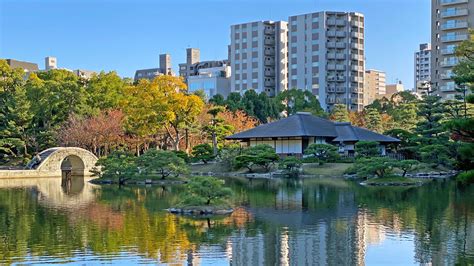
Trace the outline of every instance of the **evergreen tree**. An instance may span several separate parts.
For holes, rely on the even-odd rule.
[[[365,114],[365,118],[366,128],[373,131],[381,133],[382,131],[383,133],[382,119],[380,114],[377,110],[373,108],[370,108],[366,110]]]
[[[421,120],[417,125],[415,129],[415,133],[422,137],[421,142],[428,144],[433,144],[439,142],[443,140],[447,140],[447,135],[442,123],[443,116],[445,112],[445,109],[441,101],[441,97],[434,95],[426,95],[423,99],[419,104],[418,112],[417,113]]]
[[[348,122],[350,121],[349,116],[348,109],[347,111],[347,106],[343,104],[335,104],[330,114],[330,119],[337,122]]]

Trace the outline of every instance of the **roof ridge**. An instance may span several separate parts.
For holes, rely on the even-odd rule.
[[[306,132],[306,127],[304,126],[304,122],[302,120],[302,115],[298,115],[298,119],[301,127],[304,134],[304,135],[308,135],[308,132]]]

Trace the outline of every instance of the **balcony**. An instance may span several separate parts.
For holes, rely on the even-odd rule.
[[[336,88],[334,87],[327,87],[326,91],[329,93],[334,93],[336,90]]]
[[[440,89],[440,91],[447,92],[452,92],[456,91],[456,87],[452,85],[444,85],[439,87]]]
[[[351,87],[351,93],[357,93],[362,92],[361,89],[360,91],[358,87]]]
[[[362,78],[360,77],[351,77],[351,81],[354,82],[362,82]]]
[[[345,81],[345,77],[343,76],[328,76],[327,79],[327,81],[338,82],[343,82]]]
[[[363,34],[358,32],[351,32],[351,37],[354,38],[363,38]]]
[[[265,87],[274,87],[275,85],[275,81],[265,81],[264,84]]]
[[[463,41],[468,39],[468,35],[466,34],[459,34],[455,35],[445,35],[441,36],[441,41],[444,42],[448,42]]]
[[[274,45],[275,43],[275,39],[273,38],[265,38],[264,43],[266,45]]]
[[[265,58],[265,60],[264,64],[267,66],[271,66],[275,65],[275,60],[272,58]]]
[[[327,31],[327,36],[330,37],[336,37],[336,31]]]
[[[363,27],[363,23],[358,21],[351,21],[351,26],[354,27],[361,27],[359,28]]]
[[[440,0],[440,4],[443,6],[451,5],[455,4],[468,3],[468,0]]]
[[[444,55],[448,55],[453,54],[455,53],[455,49],[451,48],[443,48],[445,49],[441,49],[441,54]]]
[[[346,91],[344,87],[336,87],[336,93],[345,93]]]
[[[264,34],[268,35],[272,35],[275,34],[275,29],[271,28],[273,29],[266,29],[264,30]]]
[[[336,48],[340,49],[344,49],[346,46],[346,44],[344,43],[336,43]]]
[[[458,65],[458,60],[457,58],[453,60],[449,60],[441,61],[440,64],[441,67],[451,67],[456,65],[457,63]]]
[[[336,65],[334,64],[328,64],[327,66],[327,70],[336,70]]]
[[[330,104],[334,104],[336,102],[335,98],[327,98],[326,102]]]
[[[336,37],[338,37],[342,38],[346,37],[346,32],[341,31],[337,31],[336,33]]]
[[[352,65],[351,68],[352,71],[363,71],[363,67],[361,66]]]
[[[274,56],[275,54],[275,50],[273,49],[265,49],[264,54],[270,56]]]
[[[266,70],[264,73],[265,76],[268,77],[274,77],[275,75],[275,71],[273,70]]]
[[[352,49],[363,49],[363,45],[356,43],[352,43],[351,46]]]
[[[441,18],[446,18],[460,16],[467,16],[468,14],[468,10],[464,8],[460,9],[452,10],[446,10],[441,12]]]
[[[336,25],[339,26],[345,26],[346,22],[346,21],[341,19],[337,19],[336,21]]]
[[[346,66],[345,65],[341,65],[337,64],[335,69],[339,71],[343,71],[346,70]]]
[[[352,60],[361,60],[362,58],[362,56],[356,54],[352,54],[351,57]]]
[[[336,42],[327,42],[327,48],[336,48]]]
[[[464,21],[459,21],[455,23],[445,23],[441,24],[440,29],[443,30],[459,29],[464,28],[468,28],[468,23]]]
[[[327,21],[327,25],[330,26],[335,26],[336,24],[336,19],[328,19]]]
[[[336,59],[343,60],[346,58],[346,55],[342,53],[337,53],[336,55]]]
[[[337,104],[345,104],[346,103],[346,99],[344,98],[336,98],[335,101]]]
[[[440,75],[441,79],[446,80],[452,79],[453,74],[449,72],[444,72],[446,73],[441,73]]]

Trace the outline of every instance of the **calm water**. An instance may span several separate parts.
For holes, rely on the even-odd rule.
[[[178,200],[183,187],[127,187],[119,189],[115,186],[97,187],[78,178],[70,185],[61,184],[61,179],[0,180],[0,264],[46,264],[55,263],[90,264],[109,263],[126,264],[151,263],[155,264],[222,265],[354,265],[361,264],[372,265],[391,264],[404,265],[431,263],[435,265],[474,264],[474,186],[460,190],[451,182],[437,182],[418,188],[382,189],[366,188],[340,180],[268,181],[225,180],[236,194],[236,200],[242,207],[237,209],[232,216],[212,219],[195,219],[170,215],[163,210]]]

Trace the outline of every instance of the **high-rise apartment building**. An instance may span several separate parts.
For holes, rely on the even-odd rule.
[[[365,71],[364,83],[365,83],[363,92],[363,96],[364,106],[366,106],[370,104],[376,99],[378,95],[386,95],[386,73],[378,70],[371,69]]]
[[[318,12],[289,17],[289,43],[288,47],[289,53],[289,88],[296,88],[310,91],[318,97],[323,109],[330,110],[334,104],[345,104],[349,110],[363,110],[363,95],[365,64],[364,53],[364,16],[358,13],[350,12]]]
[[[430,82],[431,80],[431,44],[427,43],[423,44],[420,44],[419,49],[414,56],[414,85],[417,90],[419,85],[423,83]]]
[[[288,56],[287,44],[288,22],[280,21],[276,22],[270,21],[260,21],[258,22],[246,23],[231,26],[231,42],[229,55],[229,59],[233,73],[231,77],[231,90],[237,92],[243,93],[247,90],[252,89],[259,93],[264,92],[270,96],[275,96],[278,92],[286,90],[288,87],[287,54]]]
[[[441,95],[444,99],[453,99],[458,92],[456,92],[456,86],[454,82],[451,78],[452,72],[452,68],[458,63],[458,59],[454,53],[456,47],[461,42],[469,38],[468,29],[474,27],[474,0],[432,0],[432,25],[431,32],[432,38],[431,73],[432,86],[436,93]]]

